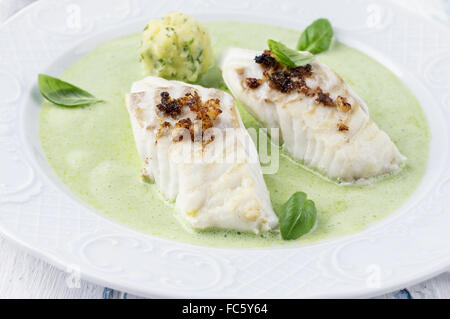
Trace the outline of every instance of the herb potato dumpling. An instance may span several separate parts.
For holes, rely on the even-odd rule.
[[[213,64],[213,51],[211,44],[210,36],[206,28],[197,20],[182,13],[171,13],[158,20],[153,20],[148,23],[143,33],[143,37],[140,52],[141,57],[146,67],[150,74],[168,79],[176,79],[189,82],[193,82],[197,80],[200,75],[206,72],[209,67]]]

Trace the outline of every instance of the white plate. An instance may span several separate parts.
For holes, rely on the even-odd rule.
[[[149,297],[352,297],[374,296],[406,286],[448,270],[450,266],[450,168],[449,145],[450,115],[450,31],[445,27],[409,12],[386,1],[283,1],[275,3],[271,0],[248,1],[244,0],[160,1],[128,0],[81,0],[76,2],[56,0],[37,2],[9,20],[0,30],[0,227],[2,233],[40,257],[65,270],[79,270],[85,279],[110,287]],[[419,99],[431,124],[432,138],[429,166],[425,178],[416,192],[404,206],[389,217],[360,233],[343,238],[295,248],[245,249],[219,249],[187,245],[141,234],[106,219],[75,198],[58,180],[47,164],[38,140],[39,93],[36,87],[36,76],[39,72],[58,74],[98,44],[118,36],[140,30],[147,20],[172,10],[180,10],[204,20],[237,20],[259,22],[300,29],[319,16],[329,17],[337,28],[337,37],[344,42],[362,50],[393,70],[412,90]]]

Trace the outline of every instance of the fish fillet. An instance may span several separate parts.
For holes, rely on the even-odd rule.
[[[406,159],[399,151],[388,135],[380,129],[370,118],[368,108],[362,99],[331,69],[316,59],[307,66],[289,69],[279,65],[271,65],[273,57],[269,51],[261,52],[236,48],[232,48],[223,53],[220,64],[224,80],[235,97],[243,103],[246,109],[266,127],[279,129],[284,148],[297,160],[333,180],[346,183],[352,183],[364,181],[399,170]]]
[[[264,181],[255,146],[243,125],[233,99],[230,95],[222,91],[154,77],[148,77],[133,84],[131,93],[125,98],[130,117],[137,147],[144,164],[143,175],[155,181],[163,195],[168,199],[175,202],[175,206],[183,221],[195,229],[220,228],[256,232],[275,230],[278,226],[278,219],[272,209],[269,193]],[[202,121],[213,126],[198,138],[198,129]],[[180,126],[188,133],[193,130],[193,136],[181,135]]]

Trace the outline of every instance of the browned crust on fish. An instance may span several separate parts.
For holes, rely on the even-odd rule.
[[[192,93],[188,93],[184,96],[177,99],[172,99],[169,93],[165,91],[161,93],[161,103],[157,105],[157,109],[165,116],[169,116],[178,121],[174,126],[172,132],[172,137],[174,142],[179,142],[183,141],[188,133],[189,133],[192,142],[200,142],[203,140],[203,144],[207,144],[214,140],[214,136],[210,135],[204,139],[205,134],[207,130],[214,127],[214,121],[219,117],[222,112],[220,99],[210,99],[203,103],[197,91],[195,89]],[[183,108],[187,108],[196,115],[195,120],[194,121],[189,118],[178,119],[182,113]],[[171,123],[165,122],[161,124],[158,133],[158,137],[165,135],[168,129],[172,129]]]
[[[262,80],[261,80],[254,78],[247,78],[246,81],[247,86],[252,89],[256,89],[257,88],[262,84]]]
[[[342,112],[346,113],[350,111],[352,107],[350,103],[349,104],[347,100],[345,97],[339,96],[338,97],[336,100],[336,104],[339,110]]]
[[[305,80],[313,76],[313,69],[311,64],[293,68],[282,66],[275,58],[271,51],[265,50],[263,54],[255,58],[255,62],[261,65],[264,70],[264,79],[247,78],[246,83],[249,88],[258,88],[264,81],[268,82],[270,87],[283,93],[288,94],[293,92],[297,92],[309,97],[316,97],[316,101],[317,103],[327,107],[338,107],[339,110],[343,112],[347,112],[351,109],[351,105],[346,98],[340,96],[335,100],[333,100],[328,92],[325,92],[319,87],[314,90],[308,87]]]
[[[337,108],[340,112],[347,113],[352,109],[352,106],[345,97],[339,96],[334,100],[331,96],[329,92],[324,92],[319,86],[315,89],[310,88],[306,83],[306,79],[313,76],[313,68],[311,64],[293,68],[282,66],[276,59],[271,51],[267,50],[261,55],[255,57],[255,62],[263,67],[263,79],[247,78],[245,82],[250,89],[256,89],[261,86],[263,82],[268,82],[269,87],[282,93],[287,94],[295,92],[299,93],[311,98],[315,98],[315,102],[320,105],[327,107]],[[338,126],[338,131],[348,131],[348,126],[340,122]]]
[[[349,130],[349,129],[348,125],[347,125],[341,121],[339,121],[339,123],[337,125],[338,131],[341,132],[345,132]]]

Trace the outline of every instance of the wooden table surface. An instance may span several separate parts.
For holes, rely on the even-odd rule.
[[[0,298],[56,298],[60,299],[69,298],[103,298],[107,299],[130,298],[138,297],[83,281],[74,285],[70,275],[30,255],[21,248],[17,247],[0,236]],[[445,273],[433,279],[412,287],[408,287],[398,292],[378,297],[391,299],[430,298],[450,298],[450,273]],[[0,24],[14,13],[35,0],[0,0]],[[450,0],[406,0],[409,4],[413,3],[426,2],[428,10],[439,17],[445,17],[439,10],[445,7],[449,8]],[[396,0],[404,3],[405,0]]]

